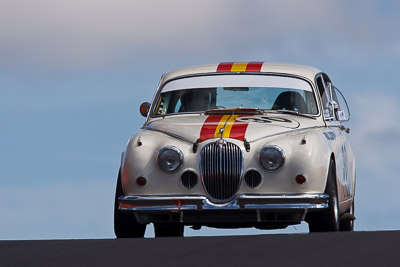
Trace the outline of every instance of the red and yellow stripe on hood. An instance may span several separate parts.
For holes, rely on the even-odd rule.
[[[231,138],[236,139],[242,141],[245,136],[246,130],[248,126],[248,122],[236,121],[236,118],[244,116],[245,115],[209,115],[205,121],[201,129],[200,134],[200,142],[210,139],[215,138],[221,138],[221,129],[224,129],[222,134],[222,138]]]
[[[223,62],[219,64],[217,68],[217,72],[260,72],[263,64],[263,62]]]

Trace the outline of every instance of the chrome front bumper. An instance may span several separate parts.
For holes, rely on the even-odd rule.
[[[291,224],[296,224],[305,220],[307,212],[328,208],[329,195],[321,194],[257,195],[243,194],[237,196],[229,202],[225,203],[214,203],[203,196],[123,196],[119,197],[119,208],[120,210],[134,213],[139,223],[168,222],[180,222],[189,225],[208,225],[212,227],[218,227],[222,225],[225,227],[237,226],[245,224],[260,228],[277,228],[277,226],[283,228]]]
[[[188,210],[198,211],[205,210],[223,210],[252,209],[269,210],[304,209],[309,210],[324,209],[328,207],[329,195],[323,194],[301,194],[279,195],[247,195],[237,195],[232,201],[225,203],[214,203],[203,196],[123,196],[119,197],[119,209],[127,211],[163,211],[176,212]]]

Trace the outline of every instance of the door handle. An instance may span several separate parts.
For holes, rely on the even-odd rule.
[[[339,129],[346,132],[347,133],[351,132],[350,131],[350,128],[348,128],[342,125],[341,126],[340,124]]]

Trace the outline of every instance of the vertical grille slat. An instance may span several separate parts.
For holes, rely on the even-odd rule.
[[[243,155],[241,149],[235,144],[227,142],[220,144],[217,141],[206,145],[201,151],[201,163],[200,165],[201,169],[202,181],[205,189],[211,198],[217,201],[229,201],[237,192],[241,183],[243,167]]]

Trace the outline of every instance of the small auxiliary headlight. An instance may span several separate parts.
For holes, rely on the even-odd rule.
[[[276,146],[266,146],[262,148],[262,149],[259,156],[259,160],[260,164],[265,170],[270,171],[275,171],[282,167],[284,163],[285,157],[282,149]]]
[[[181,167],[183,160],[183,155],[181,151],[177,148],[173,146],[166,146],[160,150],[157,156],[157,160],[159,165],[161,169],[167,172],[173,172],[177,170]]]

